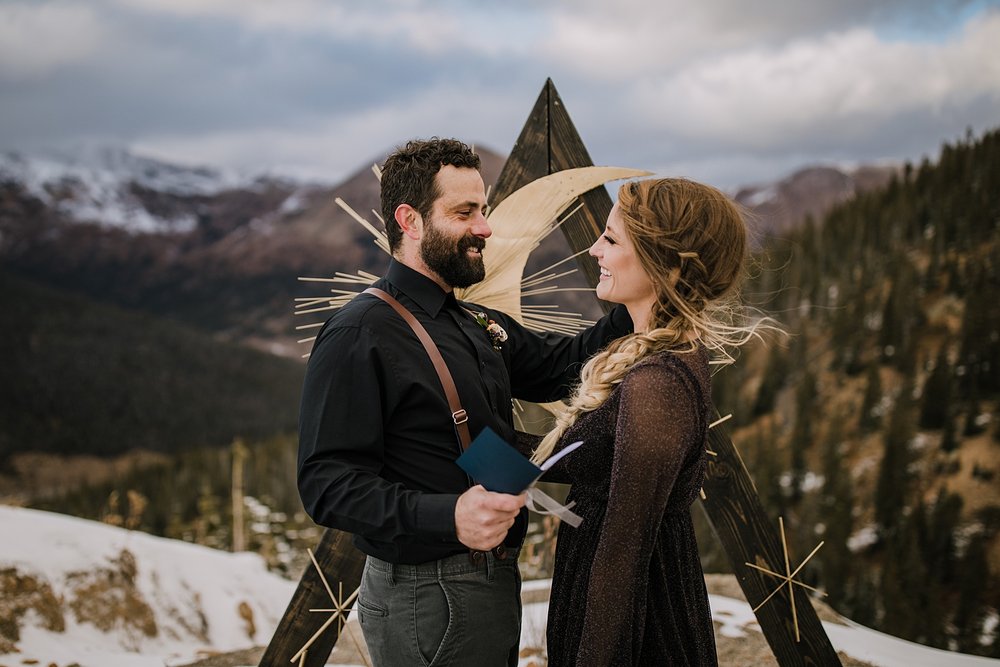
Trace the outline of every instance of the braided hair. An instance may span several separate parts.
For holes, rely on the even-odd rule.
[[[564,432],[584,413],[597,409],[636,363],[658,352],[691,353],[703,345],[715,356],[732,362],[731,350],[758,336],[758,327],[768,326],[766,318],[751,322],[751,311],[739,305],[738,290],[745,271],[748,249],[748,233],[741,209],[718,189],[685,179],[671,178],[629,182],[620,187],[618,204],[625,228],[641,265],[653,284],[656,299],[652,309],[649,331],[624,336],[590,359],[582,369],[580,382],[565,408],[557,414],[554,428],[545,436],[531,459],[540,462],[549,457]]]

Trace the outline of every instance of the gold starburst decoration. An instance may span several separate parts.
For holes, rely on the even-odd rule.
[[[748,562],[744,564],[783,581],[778,587],[752,610],[755,613],[784,587],[788,585],[794,627],[795,631],[796,642],[800,642],[800,637],[793,585],[797,585],[825,596],[826,594],[793,578],[818,551],[825,543],[821,541],[793,572],[790,568],[790,561],[784,527],[783,519],[779,516],[779,524],[784,556],[784,563],[785,573],[781,574],[761,566]]]
[[[308,650],[318,639],[334,622],[338,623],[338,636],[345,626],[347,615],[351,610],[361,588],[355,590],[344,600],[343,582],[338,582],[338,595],[334,595],[333,591],[317,562],[311,549],[307,549],[308,554],[333,604],[333,609],[308,609],[313,613],[328,613],[332,614],[304,645],[289,660],[293,663],[298,662],[300,667],[304,666]],[[365,656],[353,633],[348,633],[358,650],[359,655]]]
[[[615,167],[584,167],[560,171],[535,180],[508,196],[494,209],[487,211],[493,233],[482,254],[487,269],[485,280],[463,290],[456,290],[456,298],[505,312],[530,330],[574,334],[593,324],[577,313],[561,312],[553,305],[530,305],[522,303],[522,298],[568,291],[593,291],[589,288],[560,288],[552,282],[572,273],[577,269],[555,270],[585,251],[581,251],[531,275],[525,276],[524,271],[528,256],[551,233],[583,205],[578,205],[559,217],[580,196],[592,189],[612,181],[649,175],[647,171]],[[296,298],[295,315],[307,315],[340,308],[377,280],[378,276],[362,270],[353,273],[335,272],[332,277],[300,277],[299,281],[332,284],[326,295]],[[384,231],[361,215],[339,197],[334,201],[373,236],[374,244],[389,255],[388,241]],[[298,331],[322,327],[323,321],[297,326]],[[313,341],[314,336],[299,340],[304,344]],[[384,222],[374,209],[373,214],[384,227]]]

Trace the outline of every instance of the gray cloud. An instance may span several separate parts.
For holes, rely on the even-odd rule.
[[[991,49],[1000,37],[1000,13],[996,2],[887,0],[744,2],[713,0],[694,4],[648,0],[475,3],[467,1],[392,0],[358,3],[293,0],[278,3],[243,0],[100,0],[83,9],[67,0],[0,3],[0,149],[70,143],[84,137],[114,140],[172,160],[336,178],[409,136],[453,135],[501,150],[509,150],[546,77],[553,78],[596,162],[685,173],[723,186],[775,177],[806,162],[918,157],[970,128],[984,130],[1000,119],[1000,70]]]

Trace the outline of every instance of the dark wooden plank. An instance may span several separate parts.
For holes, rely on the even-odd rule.
[[[315,567],[311,564],[303,574],[290,602],[260,662],[260,667],[289,667],[291,658],[305,645],[329,618],[330,614],[309,612],[311,608],[328,609],[332,607],[330,597]],[[352,545],[350,534],[326,528],[321,540],[314,553],[317,562],[335,595],[340,595],[339,587],[342,583],[345,600],[359,587],[366,556]],[[306,667],[321,667],[325,665],[339,636],[340,624],[334,621],[309,648],[305,662]]]
[[[550,79],[546,85],[549,91],[550,173],[572,168],[592,166],[593,162],[562,101]],[[613,204],[605,187],[601,186],[588,192],[581,197],[583,207],[560,226],[573,252],[577,253],[590,247],[602,233]],[[577,257],[577,263],[587,282],[592,288],[599,282],[599,267],[596,260],[588,254],[582,254]],[[606,313],[613,305],[606,302],[599,302]]]
[[[511,193],[533,181],[550,173],[549,166],[549,133],[548,114],[549,86],[551,82],[547,81],[543,87],[501,172],[490,194],[489,202],[494,208]]]
[[[536,179],[562,170],[594,165],[585,146],[574,126],[554,85],[550,78],[545,83],[527,119],[490,196],[491,205],[495,206],[512,192]],[[590,247],[603,230],[613,202],[604,187],[598,187],[580,197],[583,207],[561,226],[568,243],[572,254]],[[584,253],[575,259],[588,285],[595,287],[599,279],[599,268],[595,259]],[[599,302],[605,312],[610,310],[611,304]]]
[[[709,431],[709,447],[716,455],[710,456],[703,489],[706,497],[701,501],[710,521],[726,552],[733,571],[751,607],[756,607],[784,581],[744,565],[749,562],[779,573],[784,573],[784,552],[776,522],[767,516],[751,479],[723,424],[719,424]],[[796,641],[790,594],[787,585],[756,612],[758,623],[781,667],[823,665],[841,665],[840,661],[804,589],[793,585],[800,641]],[[809,553],[789,553],[789,561],[793,571]]]

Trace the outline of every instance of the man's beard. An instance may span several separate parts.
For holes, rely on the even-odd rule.
[[[432,270],[449,286],[457,288],[465,288],[483,280],[485,276],[485,268],[481,254],[470,256],[467,251],[471,248],[482,250],[485,246],[485,239],[469,234],[457,240],[442,233],[435,224],[429,222],[425,227],[425,233],[420,246],[420,256],[427,266]]]

